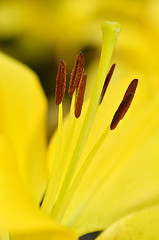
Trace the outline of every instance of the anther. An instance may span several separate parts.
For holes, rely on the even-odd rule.
[[[83,76],[80,82],[78,87],[76,100],[75,107],[75,117],[78,118],[80,117],[81,112],[83,103],[85,88],[86,84],[87,76],[86,74],[83,74]]]
[[[74,66],[72,70],[71,77],[69,85],[69,88],[68,93],[71,98],[74,92],[76,88],[77,89],[78,86],[82,76],[84,69],[84,57],[83,53],[80,53],[76,58]]]
[[[113,64],[110,69],[106,77],[103,87],[101,95],[100,102],[99,104],[101,104],[105,95],[105,93],[106,91],[112,76],[115,68],[115,64]]]
[[[62,101],[64,97],[66,86],[66,65],[64,61],[65,60],[61,60],[60,64],[59,65],[56,81],[56,85],[55,100],[56,105],[59,105]]]
[[[128,88],[127,89],[122,101],[114,115],[113,119],[110,126],[110,129],[113,130],[116,128],[120,120],[124,117],[130,106],[132,101],[137,87],[138,81],[137,79],[134,79],[130,84]]]
[[[123,98],[124,101],[126,97],[130,94],[135,94],[136,89],[138,84],[138,79],[134,79],[130,84],[127,89],[125,94]]]

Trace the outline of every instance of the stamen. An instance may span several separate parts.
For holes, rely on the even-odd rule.
[[[113,49],[114,46],[118,37],[118,35],[120,31],[120,25],[116,22],[104,22],[102,26],[102,44],[103,42],[100,61],[96,80],[93,89],[91,97],[89,104],[83,124],[76,144],[71,158],[62,184],[53,210],[52,211],[51,215],[56,219],[58,215],[58,211],[59,211],[67,194],[67,192],[69,188],[75,173],[79,160],[87,139],[99,104],[100,96],[104,82],[106,74],[108,70],[108,65],[109,65]]]
[[[84,70],[84,57],[83,53],[80,53],[77,57],[73,68],[72,70],[71,77],[69,85],[69,88],[68,93],[70,97],[72,97],[75,90],[75,88],[76,90],[78,86]]]
[[[60,64],[59,65],[56,81],[56,86],[55,101],[56,105],[59,105],[62,101],[64,97],[66,86],[66,65],[64,61],[65,60],[61,60]]]
[[[103,87],[101,95],[100,103],[98,104],[101,104],[105,95],[105,93],[106,91],[112,76],[115,68],[115,64],[113,64],[110,69],[106,77]]]
[[[78,118],[79,118],[79,117],[81,113],[83,103],[85,88],[86,84],[87,76],[88,75],[84,74],[79,84],[77,92],[77,96],[75,106],[75,117]]]
[[[119,122],[124,116],[128,110],[130,106],[134,96],[138,82],[138,81],[139,80],[135,79],[130,83],[129,87],[128,87],[126,92],[121,103],[118,108],[117,111],[116,111],[110,126],[110,129],[113,130],[116,128]]]

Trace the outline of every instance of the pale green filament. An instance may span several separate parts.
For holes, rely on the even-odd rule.
[[[98,72],[97,76],[90,101],[88,108],[82,128],[76,145],[73,153],[71,161],[65,176],[63,184],[61,188],[54,208],[52,212],[52,216],[55,217],[58,215],[58,212],[62,205],[65,198],[71,182],[77,165],[85,144],[94,119],[99,102],[101,93],[105,79],[107,73],[109,69],[110,60],[112,55],[113,49],[120,31],[120,27],[118,23],[114,22],[105,22],[102,26],[102,49]]]
[[[53,207],[61,182],[64,169],[67,159],[71,143],[72,138],[74,131],[76,120],[75,116],[74,115],[74,108],[75,104],[76,92],[74,92],[71,103],[70,112],[67,130],[66,136],[64,148],[61,154],[56,154],[57,159],[58,157],[60,158],[55,160],[57,160],[57,165],[53,168],[54,172],[52,173],[50,181],[48,186],[49,190],[47,189],[42,207],[46,210],[48,209],[49,213],[50,213]],[[60,107],[59,112],[58,131],[58,136],[59,140],[58,143],[63,139],[62,138],[62,124],[60,124],[60,122],[62,123],[62,110]],[[57,153],[59,144],[58,145],[56,148],[56,153]],[[58,168],[55,173],[55,168]],[[47,206],[44,205],[47,204]],[[53,176],[54,174],[54,178]]]
[[[104,132],[100,137],[93,147],[89,154],[85,160],[79,171],[70,188],[67,193],[67,195],[63,202],[61,209],[59,209],[58,214],[58,215],[57,219],[60,223],[68,206],[79,184],[87,170],[96,154],[101,146],[105,139],[108,135],[110,131],[110,126],[108,126],[106,130]]]
[[[76,98],[76,91],[75,91],[72,98],[70,111],[68,124],[67,131],[66,135],[65,144],[62,156],[63,162],[64,163],[64,160],[66,162],[71,145],[72,140],[75,127],[76,122],[77,120],[75,116],[74,115],[75,102]],[[64,164],[62,165],[64,166]]]
[[[105,174],[101,176],[101,177],[95,184],[91,190],[89,190],[86,196],[77,208],[73,215],[71,217],[67,222],[67,226],[69,226],[73,225],[73,221],[74,223],[75,221],[78,217],[80,213],[84,211],[85,207],[86,208],[90,201],[91,198],[92,200],[94,196],[97,195],[98,191],[102,188],[101,187],[105,181],[106,177],[107,179],[110,173],[111,173],[111,169],[108,170],[110,171]]]
[[[69,118],[67,130],[66,137],[64,140],[65,143],[64,148],[58,162],[58,169],[56,173],[56,177],[54,185],[54,186],[53,190],[52,188],[51,199],[56,199],[56,197],[58,193],[62,179],[63,174],[64,172],[65,166],[68,156],[69,151],[71,146],[72,139],[75,127],[76,122],[77,120],[74,115],[74,109],[76,93],[74,92],[71,103],[70,113]],[[49,203],[52,205],[53,208],[52,202]]]
[[[59,163],[60,155],[61,151],[62,139],[63,121],[63,111],[62,104],[63,103],[59,104],[58,125],[58,130],[56,146],[56,150],[55,155],[54,164],[50,180],[49,181],[45,195],[43,202],[42,207],[43,208],[45,212],[50,213],[52,209],[53,204],[55,200],[55,192],[56,188],[55,186],[57,177],[58,177]]]

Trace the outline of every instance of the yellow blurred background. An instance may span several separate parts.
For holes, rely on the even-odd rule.
[[[159,0],[57,0],[0,0],[0,50],[18,59],[32,68],[38,75],[41,81],[43,87],[49,99],[53,97],[57,70],[60,59],[65,59],[67,66],[67,76],[68,80],[76,56],[81,50],[85,56],[85,68],[90,74],[88,79],[90,88],[95,76],[97,68],[97,61],[99,60],[101,47],[101,35],[100,26],[102,22],[107,20],[120,22],[122,26],[122,30],[111,62],[117,64],[116,70],[114,78],[119,79],[133,73],[137,77],[143,74],[158,84],[158,65],[159,59],[158,55],[159,31]],[[56,122],[52,116],[48,127],[52,129]],[[54,115],[55,111],[51,104],[50,116]],[[66,107],[67,112],[67,102]]]

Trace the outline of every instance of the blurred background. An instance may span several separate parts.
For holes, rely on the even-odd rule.
[[[117,80],[133,73],[134,77],[142,76],[142,74],[158,84],[159,42],[159,0],[65,0],[0,0],[0,50],[16,58],[31,67],[38,75],[45,92],[48,98],[49,103],[48,134],[49,139],[56,125],[57,113],[57,108],[54,103],[54,92],[57,69],[60,59],[65,59],[67,67],[67,76],[68,80],[77,54],[82,51],[85,56],[85,69],[88,74],[88,88],[90,90],[96,75],[101,48],[101,35],[100,26],[103,21],[107,20],[120,22],[122,26],[122,30],[112,59],[112,63],[116,63],[116,70],[113,78]],[[66,96],[64,103],[65,113],[67,113],[70,99]]]

